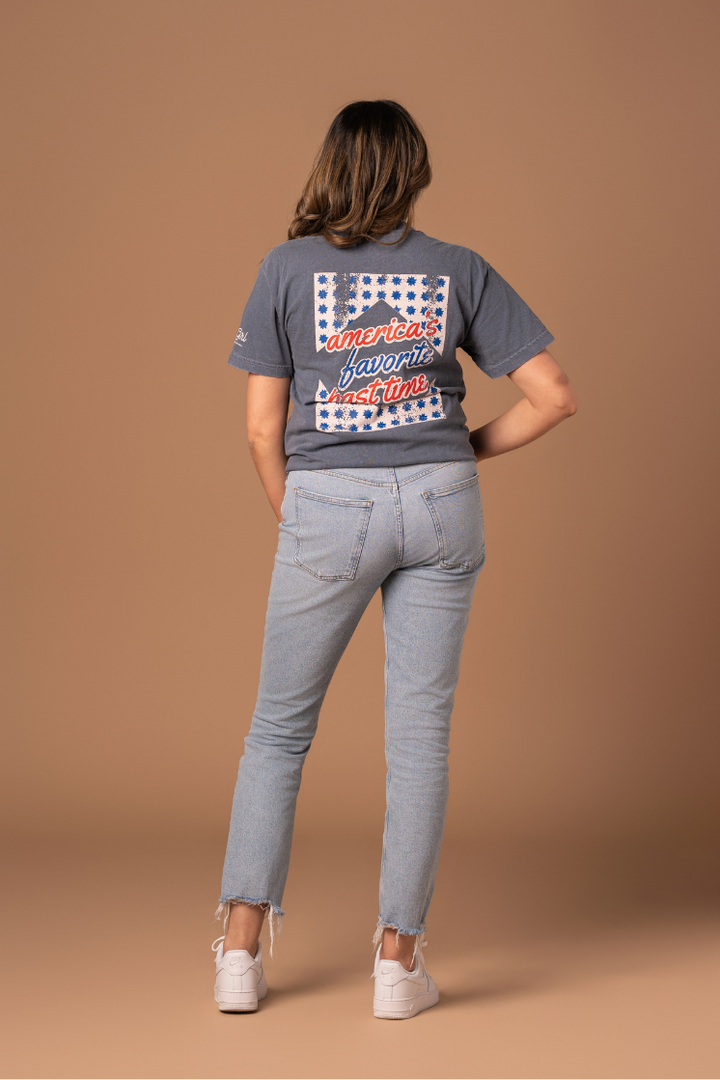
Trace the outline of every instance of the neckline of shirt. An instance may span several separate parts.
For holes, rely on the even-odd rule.
[[[384,246],[391,246],[394,241],[398,240],[406,228],[406,224],[403,223],[387,233],[375,239],[374,242]],[[405,241],[412,235],[414,231],[412,227],[410,227],[404,239]]]

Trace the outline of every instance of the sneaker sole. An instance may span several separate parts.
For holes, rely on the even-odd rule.
[[[425,1010],[434,1006],[439,1003],[439,994],[438,989],[428,993],[421,994],[411,1000],[409,1006],[407,1000],[394,1002],[373,998],[373,1010],[375,1018],[390,1019],[405,1019],[410,1018]]]

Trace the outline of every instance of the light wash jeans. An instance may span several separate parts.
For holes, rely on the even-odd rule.
[[[289,862],[295,810],[303,765],[317,727],[319,712],[332,675],[366,607],[378,588],[382,590],[385,645],[387,799],[380,882],[379,927],[391,927],[406,935],[423,934],[442,843],[448,787],[447,761],[450,720],[463,640],[476,581],[485,557],[481,494],[474,460],[398,467],[297,471],[288,473],[277,552],[269,595],[258,698],[237,779],[222,884],[221,911],[234,902],[266,905],[272,917],[279,917]]]

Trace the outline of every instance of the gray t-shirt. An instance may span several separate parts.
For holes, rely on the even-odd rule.
[[[320,236],[295,239],[277,246],[264,258],[228,363],[255,374],[291,378],[292,413],[284,436],[289,470],[409,465],[474,458],[461,402],[466,391],[455,349],[462,348],[492,379],[513,371],[547,346],[554,337],[502,277],[471,249],[439,241],[413,229],[401,243],[392,244],[404,231],[400,227],[379,241],[365,241],[350,249],[337,249]]]

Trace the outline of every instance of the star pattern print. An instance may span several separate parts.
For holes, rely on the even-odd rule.
[[[429,393],[422,397],[395,402],[389,404],[369,405],[328,401],[329,393],[320,380],[316,397],[316,430],[331,432],[363,432],[380,431],[445,418],[440,391],[431,384]]]
[[[433,317],[438,320],[436,332],[430,343],[437,351],[442,352],[445,340],[448,302],[449,280],[448,275],[352,273],[328,273],[314,274],[314,309],[317,352],[323,349],[330,336],[339,332],[379,301],[384,301],[409,322],[420,322],[423,329],[428,318]]]

